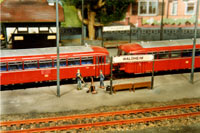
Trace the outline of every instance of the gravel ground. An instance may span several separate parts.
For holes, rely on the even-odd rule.
[[[188,118],[181,120],[175,120],[164,122],[160,122],[152,124],[140,124],[125,126],[117,126],[105,128],[100,128],[99,130],[93,129],[89,131],[80,130],[72,131],[70,132],[112,132],[123,133],[127,132],[142,133],[198,133],[200,130],[200,117],[196,117],[194,118]],[[135,109],[148,108],[155,107],[172,105],[185,104],[192,103],[196,103],[200,102],[200,98],[197,98],[193,99],[184,99],[176,100],[168,102],[150,102],[146,103],[138,102],[136,103],[117,106],[104,106],[93,109],[83,110],[74,110],[65,112],[43,113],[35,113],[19,114],[5,115],[1,115],[1,121],[19,120],[28,119],[39,118],[52,117],[63,116],[81,114],[94,113],[101,112],[105,112],[121,110],[128,110]]]

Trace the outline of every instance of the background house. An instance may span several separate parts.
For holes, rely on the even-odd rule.
[[[160,23],[161,18],[162,14],[162,0],[137,0],[133,3],[131,3],[126,14],[126,15],[125,19],[120,23],[126,24],[130,23],[137,27],[143,26],[147,24],[150,25],[159,25]],[[164,25],[169,25],[182,26],[186,24],[189,25],[194,23],[195,22],[196,4],[197,1],[195,0],[164,0],[164,22],[163,20]],[[200,16],[199,14],[199,18],[200,20]]]

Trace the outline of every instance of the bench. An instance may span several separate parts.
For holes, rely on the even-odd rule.
[[[135,88],[141,88],[146,87],[150,89],[151,89],[151,81],[146,81],[148,82],[144,82],[134,83],[133,86],[133,91],[135,91]]]
[[[133,83],[128,83],[126,84],[122,84],[114,85],[113,88],[113,92],[116,93],[116,91],[120,90],[129,89],[129,91],[131,91],[133,87]]]

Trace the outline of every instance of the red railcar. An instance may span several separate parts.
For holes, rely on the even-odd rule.
[[[2,50],[1,53],[0,63],[1,67],[0,78],[1,76],[1,85],[5,85],[23,83],[46,81],[56,80],[57,78],[56,73],[57,75],[56,64],[56,47],[52,48],[40,48],[36,49],[6,50]],[[104,48],[99,47],[95,46],[88,47],[82,46],[70,46],[68,47],[60,47],[60,79],[70,79],[76,77],[77,69],[79,69],[83,77],[90,77],[88,76],[98,77],[101,69],[105,75],[110,75],[110,72],[109,55],[108,51]]]
[[[193,40],[191,39],[183,39],[185,40],[156,41],[136,43],[133,44],[133,43],[121,45],[118,48],[118,55],[129,55],[150,54],[154,54],[155,60],[154,70],[157,71],[166,71],[170,70],[187,69],[191,69],[192,56]],[[119,67],[119,69],[126,72],[127,73],[147,73],[152,71],[152,62],[139,62],[135,63],[128,63],[114,64]],[[197,39],[196,51],[195,56],[195,68],[200,68],[200,39]]]

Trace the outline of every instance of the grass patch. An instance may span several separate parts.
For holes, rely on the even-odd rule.
[[[64,5],[63,9],[64,7],[64,10],[65,22],[62,22],[61,26],[64,27],[81,27],[81,22],[78,17],[77,12],[77,10],[74,6]]]

